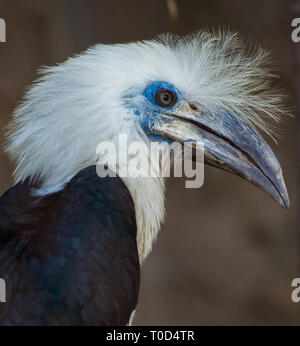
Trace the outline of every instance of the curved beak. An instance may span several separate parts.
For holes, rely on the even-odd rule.
[[[248,123],[231,113],[227,112],[216,114],[209,114],[193,109],[188,105],[184,103],[174,111],[167,111],[162,115],[150,120],[150,127],[153,133],[167,137],[182,143],[187,142],[202,142],[204,145],[204,156],[205,162],[209,165],[217,167],[242,177],[246,180],[256,185],[266,192],[284,208],[289,208],[289,198],[283,177],[281,168],[275,155],[259,133]]]

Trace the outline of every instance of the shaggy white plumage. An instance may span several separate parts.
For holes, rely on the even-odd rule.
[[[142,140],[149,144],[149,139],[140,129],[134,113],[124,106],[122,99],[123,95],[131,90],[143,89],[148,83],[155,81],[165,81],[175,86],[191,103],[196,102],[205,110],[212,111],[223,109],[233,112],[270,134],[270,126],[266,125],[269,118],[278,121],[285,110],[281,105],[282,94],[271,85],[275,76],[269,66],[268,53],[258,47],[252,54],[248,54],[236,33],[220,32],[201,32],[193,36],[179,38],[169,35],[160,36],[157,40],[113,45],[97,45],[59,65],[41,70],[41,76],[26,92],[23,103],[17,108],[10,125],[7,151],[16,163],[15,177],[17,182],[29,177],[39,179],[43,185],[41,193],[47,193],[59,189],[75,174],[81,169],[97,162],[96,146],[101,141],[117,141],[119,134],[128,134],[129,141]],[[133,197],[135,204],[138,229],[138,247],[141,261],[147,256],[155,239],[164,215],[164,179],[160,178],[123,178]]]

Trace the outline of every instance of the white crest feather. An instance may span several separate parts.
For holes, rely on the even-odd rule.
[[[111,45],[97,45],[59,65],[41,70],[41,76],[26,92],[23,102],[15,111],[9,129],[7,152],[16,163],[15,177],[18,182],[30,177],[41,181],[46,191],[50,191],[63,184],[81,169],[97,162],[96,147],[99,142],[117,140],[119,133],[126,133],[132,141],[139,139],[147,140],[140,130],[134,116],[122,103],[122,95],[130,89],[143,88],[151,81],[164,80],[174,85],[178,89],[191,101],[195,101],[208,111],[223,109],[231,111],[268,133],[272,133],[269,120],[278,121],[285,110],[282,106],[283,95],[271,85],[275,76],[269,66],[268,52],[258,47],[252,55],[246,51],[239,37],[229,32],[204,32],[191,36],[179,38],[169,35],[160,36],[157,40]],[[136,203],[140,257],[144,258],[148,253],[159,229],[159,225],[163,218],[164,183],[162,179],[153,179],[153,183],[143,184],[142,179],[135,183],[129,179],[124,179]],[[158,203],[151,203],[154,199]]]

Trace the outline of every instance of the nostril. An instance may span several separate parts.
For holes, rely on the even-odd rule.
[[[191,103],[190,106],[191,109],[195,111],[199,110],[198,106],[194,103]]]

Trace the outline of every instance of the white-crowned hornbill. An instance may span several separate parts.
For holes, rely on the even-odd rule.
[[[96,149],[99,142],[108,141],[116,144],[119,134],[126,134],[130,142],[142,140],[148,147],[152,141],[204,142],[205,163],[234,173],[255,184],[269,194],[284,207],[288,207],[289,201],[280,166],[275,156],[255,127],[270,133],[269,118],[278,121],[285,110],[282,104],[282,94],[272,83],[274,75],[269,65],[267,53],[261,48],[252,53],[247,52],[236,34],[221,32],[201,32],[195,36],[177,38],[167,34],[155,40],[124,44],[106,45],[99,44],[57,66],[44,69],[40,77],[28,90],[23,101],[16,110],[9,127],[7,151],[16,163],[16,184],[0,198],[0,277],[6,280],[6,303],[0,303],[0,325],[116,325],[127,324],[137,303],[140,277],[140,264],[149,253],[164,216],[164,177],[98,177],[95,163],[102,164]]]

